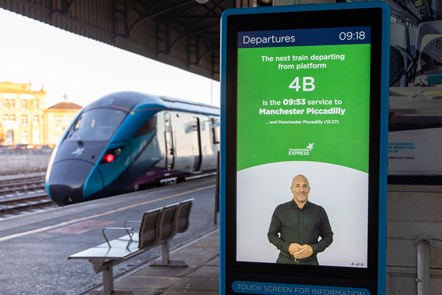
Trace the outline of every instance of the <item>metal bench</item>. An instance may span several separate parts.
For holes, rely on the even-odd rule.
[[[156,266],[177,266],[184,267],[188,265],[183,261],[170,261],[170,255],[169,242],[176,234],[185,232],[189,226],[189,218],[193,199],[189,199],[181,202],[146,212],[143,214],[139,231],[135,232],[133,228],[125,226],[123,227],[108,227],[101,230],[105,240],[104,243],[69,256],[69,259],[87,259],[93,266],[96,273],[103,272],[103,291],[105,295],[111,295],[114,287],[113,280],[113,267],[137,255],[160,245],[162,246],[162,257],[161,261],[150,264]],[[127,234],[119,238],[112,240],[108,240],[106,232],[110,230],[124,230]]]

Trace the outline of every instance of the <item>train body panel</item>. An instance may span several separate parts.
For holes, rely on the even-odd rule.
[[[164,160],[159,164],[170,170],[177,170],[189,172],[194,172],[211,170],[215,170],[216,160],[217,146],[220,142],[214,142],[210,133],[214,130],[210,127],[212,117],[204,115],[199,115],[181,112],[165,112],[158,115],[162,123],[158,124],[158,133],[162,143],[162,150],[165,151]]]
[[[62,205],[105,197],[132,190],[140,185],[157,182],[171,177],[182,178],[189,174],[216,169],[216,157],[219,147],[219,141],[215,140],[219,131],[219,110],[214,107],[161,97],[132,92],[121,92],[108,95],[90,104],[82,110],[69,127],[52,155],[47,173],[45,186],[51,199],[57,204]]]

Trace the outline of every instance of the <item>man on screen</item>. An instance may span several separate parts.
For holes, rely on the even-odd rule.
[[[333,234],[326,211],[320,206],[308,201],[310,190],[309,181],[304,175],[296,175],[292,181],[291,190],[293,197],[291,201],[278,205],[274,211],[269,228],[268,235],[268,240],[280,250],[276,263],[319,265],[317,254],[325,250],[333,242]]]

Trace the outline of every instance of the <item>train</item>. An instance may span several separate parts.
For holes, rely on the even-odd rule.
[[[53,150],[46,174],[45,189],[53,202],[61,206],[107,197],[137,190],[146,186],[182,181],[190,176],[216,170],[220,141],[220,111],[218,107],[161,96],[126,91],[109,94],[89,104],[78,113],[66,129],[60,141]]]

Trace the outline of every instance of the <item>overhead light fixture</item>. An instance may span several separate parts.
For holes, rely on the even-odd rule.
[[[205,4],[209,2],[209,0],[194,0],[199,4]]]

